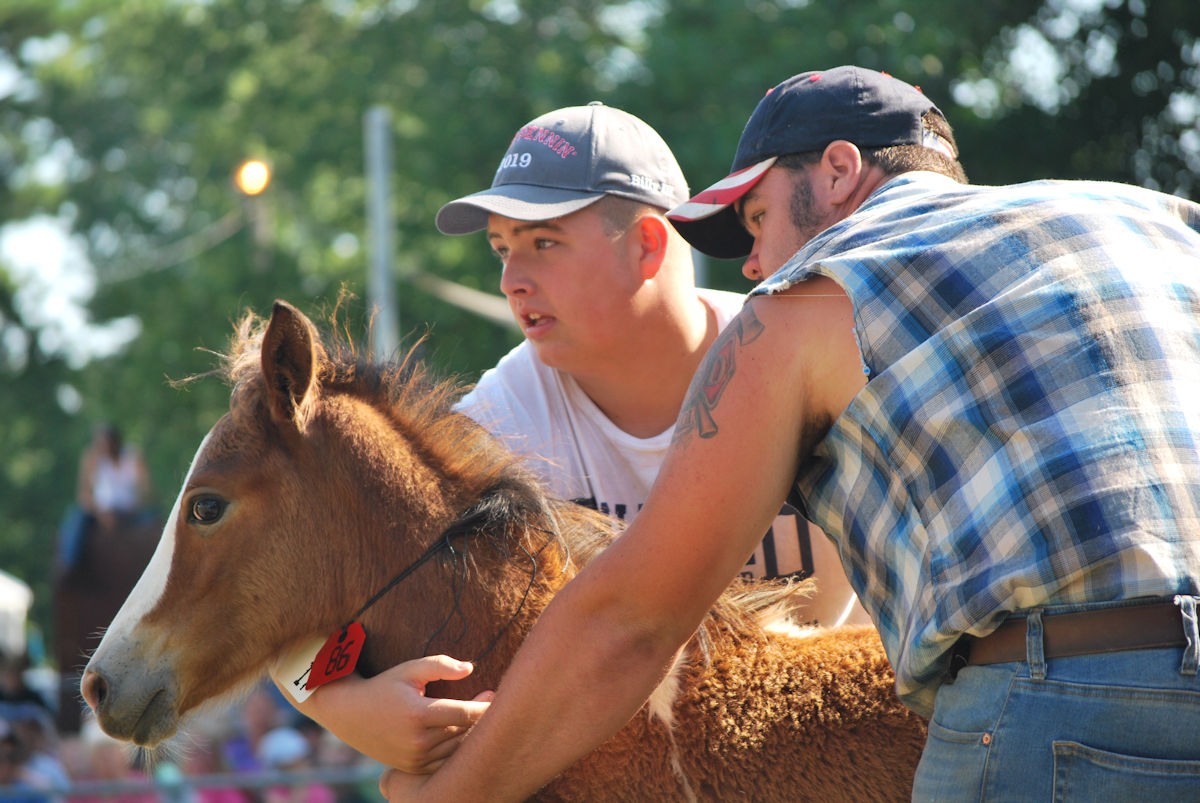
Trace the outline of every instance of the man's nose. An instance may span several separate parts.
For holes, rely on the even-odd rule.
[[[511,255],[504,263],[500,283],[500,290],[506,296],[530,292],[533,286],[530,275],[519,258]]]
[[[742,272],[745,277],[752,281],[759,281],[763,278],[759,259],[756,238],[750,254],[746,259],[742,266]]]

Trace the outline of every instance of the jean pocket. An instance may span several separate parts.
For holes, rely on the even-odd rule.
[[[1200,760],[1180,760],[1126,755],[1098,749],[1074,742],[1053,742],[1054,764],[1054,801],[1088,801],[1129,801],[1133,800],[1200,801]]]
[[[930,737],[955,745],[986,745],[990,740],[989,731],[960,731],[949,728],[933,719],[928,722],[928,732]]]
[[[912,800],[918,801],[980,800],[980,785],[988,758],[990,735],[987,731],[958,731],[930,720],[926,744],[915,776]]]

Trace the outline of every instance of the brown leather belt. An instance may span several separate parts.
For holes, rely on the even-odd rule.
[[[1043,652],[1046,659],[1081,655],[1185,645],[1186,641],[1179,609],[1172,601],[1154,604],[1100,609],[1043,616]],[[989,635],[979,638],[967,637],[964,651],[967,665],[977,665],[1026,660],[1026,618],[1010,618]]]

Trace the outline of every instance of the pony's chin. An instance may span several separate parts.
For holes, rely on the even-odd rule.
[[[102,710],[96,718],[103,731],[113,738],[124,741],[128,741],[148,750],[153,750],[165,741],[176,734],[179,728],[179,718],[175,710],[172,693],[161,687],[152,694],[150,698],[140,710],[120,713],[110,710]]]
[[[179,727],[179,719],[166,691],[162,689],[151,698],[142,715],[135,724],[130,739],[134,743],[142,748],[155,749],[164,741],[175,735]]]

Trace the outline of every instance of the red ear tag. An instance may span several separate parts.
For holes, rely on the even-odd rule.
[[[334,632],[327,640],[315,657],[304,689],[312,690],[324,684],[350,674],[355,668],[365,641],[365,631],[361,624],[356,621]]]

